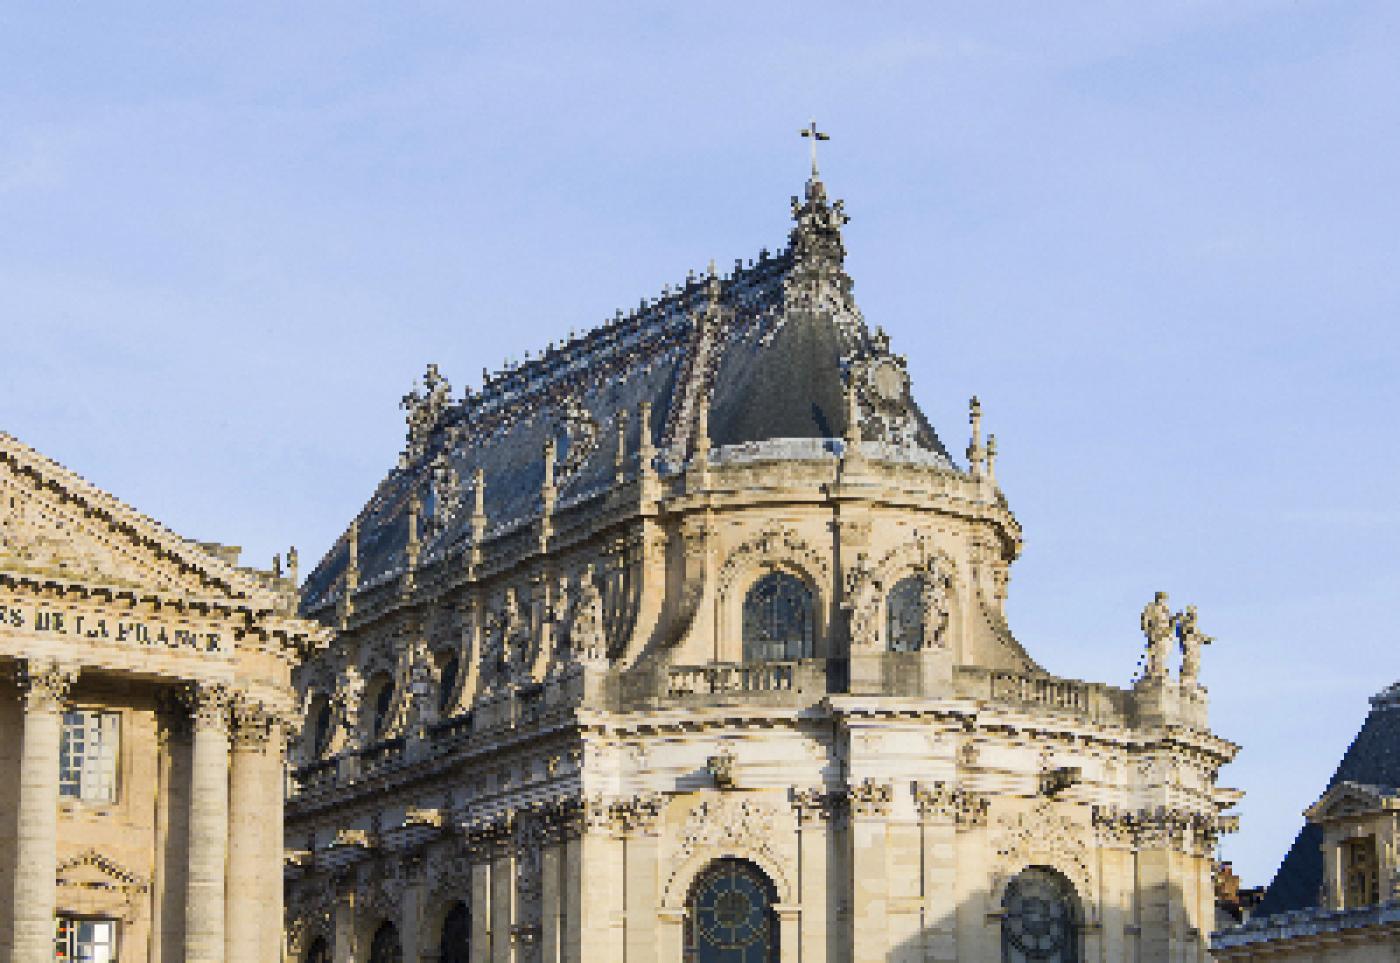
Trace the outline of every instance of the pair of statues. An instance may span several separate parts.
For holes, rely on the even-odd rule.
[[[1172,613],[1168,605],[1167,592],[1157,592],[1153,600],[1144,608],[1141,618],[1141,627],[1147,639],[1146,662],[1143,675],[1148,679],[1163,679],[1167,677],[1169,648],[1173,638],[1178,642],[1182,655],[1180,681],[1184,684],[1197,684],[1199,679],[1201,650],[1203,646],[1211,643],[1213,639],[1202,632],[1198,626],[1196,606],[1188,605],[1182,612]]]

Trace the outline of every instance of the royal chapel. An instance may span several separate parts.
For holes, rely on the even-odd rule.
[[[1238,747],[1210,731],[1196,611],[1145,585],[1141,623],[1122,626],[1124,646],[1145,648],[1136,678],[1096,682],[1054,676],[1004,618],[1010,573],[1024,535],[996,475],[996,445],[973,398],[966,450],[954,454],[916,403],[905,356],[858,311],[845,261],[843,202],[830,200],[814,160],[785,245],[720,272],[715,267],[456,393],[434,365],[404,399],[406,442],[369,498],[303,582],[293,558],[263,571],[238,565],[237,550],[183,539],[4,433],[0,448],[0,963],[869,963],[942,961],[1200,963],[1216,923],[1212,857],[1241,794],[1216,782]]]
[[[293,672],[304,724],[291,751],[294,790],[286,802],[287,954],[298,963],[558,963],[874,963],[878,961],[1204,961],[1214,920],[1212,854],[1238,793],[1216,785],[1236,746],[1210,732],[1194,609],[1172,612],[1165,594],[1144,594],[1145,659],[1140,677],[1122,686],[1056,677],[1041,666],[1003,618],[1009,576],[1023,533],[995,477],[995,438],[983,438],[976,399],[964,461],[954,458],[915,402],[904,356],[860,315],[845,266],[843,203],[831,201],[814,165],[782,251],[695,277],[458,395],[434,366],[406,398],[407,446],[302,587],[301,612],[336,634]]]

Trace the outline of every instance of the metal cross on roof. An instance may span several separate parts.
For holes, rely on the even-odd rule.
[[[830,139],[830,135],[819,131],[813,119],[807,127],[800,130],[800,135],[806,138],[811,138],[811,151],[812,173],[813,178],[818,175],[817,148],[818,141],[826,141]]]

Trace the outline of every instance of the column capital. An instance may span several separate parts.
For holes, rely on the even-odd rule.
[[[261,750],[268,745],[275,719],[262,703],[241,693],[234,693],[230,699],[230,731],[233,738],[233,747],[237,750]]]
[[[180,690],[181,700],[196,731],[203,730],[220,732],[227,734],[230,728],[230,705],[232,694],[226,685],[219,683],[189,683]]]
[[[18,660],[16,679],[21,695],[21,701],[25,712],[59,712],[73,684],[77,681],[80,671],[78,666],[47,658],[31,658]]]

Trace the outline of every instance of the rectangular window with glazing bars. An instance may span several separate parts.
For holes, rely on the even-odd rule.
[[[120,743],[120,717],[118,713],[89,710],[75,710],[64,713],[60,750],[60,794],[64,797],[93,802],[112,802],[116,800],[118,759]]]

